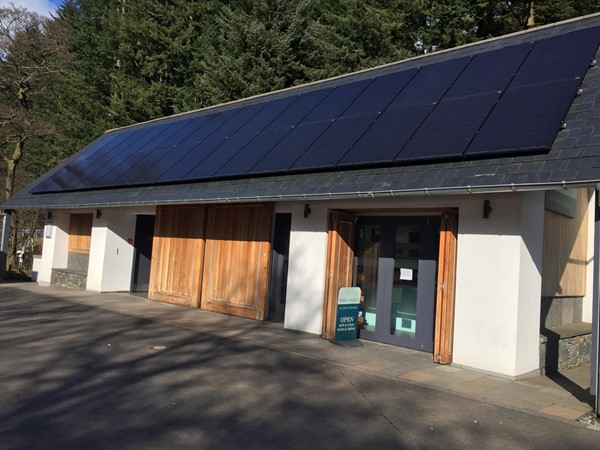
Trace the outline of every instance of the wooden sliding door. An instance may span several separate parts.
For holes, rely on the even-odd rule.
[[[205,218],[206,209],[204,205],[196,206],[161,206],[157,207],[153,245],[149,293],[149,298],[157,300],[189,306],[198,307],[200,302],[200,290],[205,242],[204,238]]]
[[[271,247],[270,239],[273,210],[273,204],[254,204],[237,206],[215,205],[207,208],[206,245],[201,305],[203,309],[261,320],[265,319],[268,306],[268,283]]]

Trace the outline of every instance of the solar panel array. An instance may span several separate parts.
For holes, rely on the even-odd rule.
[[[109,132],[97,140],[34,189],[34,193],[178,182],[367,166],[374,164],[408,164],[421,161],[444,160],[548,150],[555,138],[600,42],[600,26],[527,43],[407,69],[355,81],[341,80],[338,85],[301,91],[293,90],[286,96],[266,96],[259,102],[242,102],[227,109],[210,110]]]

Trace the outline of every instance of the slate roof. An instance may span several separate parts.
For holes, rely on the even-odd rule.
[[[415,195],[437,195],[454,193],[506,191],[528,189],[546,189],[559,187],[592,186],[600,182],[600,70],[595,64],[588,71],[582,85],[583,93],[575,98],[566,119],[566,128],[560,131],[549,152],[541,154],[488,158],[464,161],[430,163],[354,170],[337,170],[326,172],[291,174],[250,178],[150,186],[90,190],[74,192],[31,194],[36,186],[70,161],[65,163],[17,193],[3,205],[3,209],[28,208],[54,209],[155,204],[290,200]],[[425,57],[438,61],[481,52],[542,38],[600,25],[600,14],[590,17],[466,46],[455,50],[437,53]],[[401,64],[420,64],[416,59]],[[388,70],[384,67],[375,70]]]

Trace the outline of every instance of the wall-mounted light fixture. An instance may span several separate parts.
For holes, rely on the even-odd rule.
[[[304,207],[304,218],[308,218],[308,217],[312,211],[309,204],[305,204]]]
[[[488,219],[491,212],[492,212],[492,208],[489,200],[484,200],[483,209],[483,217],[484,219]]]
[[[52,237],[53,216],[52,211],[48,211],[47,214],[47,218],[45,222],[44,230],[44,234],[45,238],[51,239]]]
[[[45,225],[45,237],[49,239],[53,238],[52,237],[52,221],[47,221]]]
[[[99,208],[98,210],[97,208],[96,213],[96,217],[97,219],[101,218],[102,214]]]

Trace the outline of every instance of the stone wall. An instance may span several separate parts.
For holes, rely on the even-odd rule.
[[[51,285],[85,290],[87,283],[87,274],[89,262],[89,254],[75,253],[69,253],[68,255],[67,268],[53,268],[51,275]]]
[[[540,367],[543,373],[572,368],[582,364],[590,362],[592,343],[592,338],[591,333],[585,334],[551,340],[542,340],[540,343]]]
[[[52,269],[51,281],[51,285],[71,288],[85,290],[87,282],[87,274],[81,272],[71,271],[67,269]]]
[[[553,372],[574,367],[590,361],[591,357],[591,324],[582,321],[582,309],[583,301],[581,297],[542,297],[540,323],[540,369],[541,373]]]

